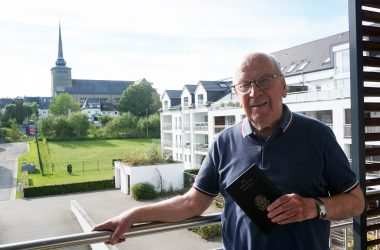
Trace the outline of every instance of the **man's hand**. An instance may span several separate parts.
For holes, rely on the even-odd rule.
[[[270,218],[272,222],[280,224],[284,224],[298,222],[317,217],[317,212],[316,203],[314,199],[310,198],[303,198],[293,192],[292,194],[286,194],[282,196],[277,199],[267,207],[268,214],[268,218]]]
[[[108,220],[100,224],[96,225],[92,228],[92,231],[109,231],[113,232],[109,240],[104,243],[108,244],[112,244],[112,245],[123,242],[126,240],[122,238],[121,238],[124,233],[128,231],[129,231],[133,224],[132,224],[128,218],[129,213],[126,211],[119,215]]]

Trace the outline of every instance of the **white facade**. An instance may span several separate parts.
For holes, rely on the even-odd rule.
[[[171,157],[175,160],[184,162],[186,168],[198,168],[206,155],[215,135],[223,129],[241,121],[245,115],[241,109],[236,95],[233,91],[217,101],[210,103],[207,99],[207,91],[198,84],[194,93],[194,107],[190,104],[184,105],[184,97],[190,95],[187,90],[182,90],[181,101],[181,106],[163,108],[161,115],[162,128],[161,133],[162,147],[165,155]],[[333,131],[340,145],[350,160],[351,156],[351,114],[349,60],[349,47],[348,42],[330,47],[331,56],[325,60],[332,63],[332,67],[318,71],[306,72],[300,70],[298,74],[286,75],[286,68],[284,67],[287,85],[302,85],[308,87],[308,91],[288,93],[284,101],[293,112],[298,112],[320,120],[329,126]],[[302,62],[295,66],[302,69]],[[379,116],[375,112],[370,116]],[[371,130],[380,130],[378,126]]]
[[[120,188],[122,192],[129,195],[131,192],[131,187],[136,184],[141,183],[148,182],[154,186],[157,192],[173,190],[178,190],[183,189],[183,176],[184,168],[183,163],[169,164],[150,165],[142,166],[131,166],[122,162],[116,161],[114,162],[115,176],[115,188]]]

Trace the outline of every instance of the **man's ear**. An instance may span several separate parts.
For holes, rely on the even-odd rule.
[[[286,83],[285,79],[282,79],[281,83],[282,87],[281,92],[282,92],[282,96],[284,99],[287,95],[287,90]]]

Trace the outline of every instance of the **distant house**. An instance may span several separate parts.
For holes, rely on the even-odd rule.
[[[111,103],[105,102],[101,102],[100,98],[87,98],[81,108],[81,111],[87,115],[89,121],[100,125],[98,121],[99,116],[107,115],[107,116],[111,117],[115,117],[120,115],[120,113],[117,109],[117,105],[115,105]]]
[[[47,117],[49,114],[49,106],[54,100],[54,98],[50,97],[24,97],[24,100],[23,98],[24,103],[32,103],[34,102],[38,104],[38,115],[40,118]]]

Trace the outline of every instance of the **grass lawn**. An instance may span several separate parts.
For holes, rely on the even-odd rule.
[[[152,139],[128,139],[124,140],[100,140],[78,141],[72,141],[39,143],[40,149],[42,156],[45,176],[41,175],[39,167],[37,174],[29,174],[34,186],[39,186],[99,180],[110,179],[114,176],[114,172],[112,164],[112,159],[122,159],[128,154],[132,154],[144,151],[152,145]],[[30,141],[30,152],[21,158],[19,162],[19,174],[21,177],[21,163],[27,161],[34,161],[38,166],[37,150],[34,142]],[[72,174],[67,173],[67,165],[72,164]],[[159,140],[154,140],[153,143],[159,144]]]

